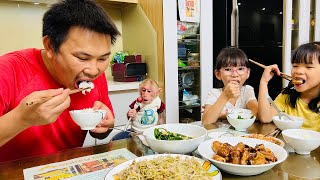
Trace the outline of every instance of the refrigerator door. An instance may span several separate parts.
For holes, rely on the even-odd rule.
[[[237,47],[243,50],[247,54],[248,58],[252,59],[266,65],[277,64],[282,71],[282,23],[283,19],[282,15],[283,5],[283,0],[270,0],[266,1],[248,0],[220,0],[218,1],[213,1],[213,32],[214,38],[213,44],[214,60],[213,64],[215,64],[215,59],[222,48],[230,46]],[[258,95],[259,85],[260,79],[264,69],[253,64],[250,63],[251,75],[247,81],[248,84],[254,87],[256,95]],[[270,90],[270,95],[273,99],[282,91],[282,79],[279,77],[274,77],[269,84]],[[214,78],[214,87],[217,87],[219,81]]]

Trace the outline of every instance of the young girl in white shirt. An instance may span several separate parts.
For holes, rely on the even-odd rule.
[[[250,74],[249,62],[247,56],[242,50],[237,48],[230,47],[222,49],[218,56],[216,60],[215,75],[218,80],[222,81],[223,86],[220,88],[213,88],[209,93],[206,101],[203,115],[202,119],[202,123],[205,124],[215,123],[219,119],[226,119],[227,112],[235,108],[243,108],[248,109],[252,111],[253,115],[257,116],[258,107],[258,103],[254,91],[253,87],[248,85],[244,85],[245,81],[249,78]]]

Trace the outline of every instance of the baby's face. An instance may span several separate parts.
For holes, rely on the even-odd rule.
[[[231,81],[235,81],[239,83],[239,84],[241,87],[244,83],[249,77],[250,73],[250,69],[244,66],[238,66],[236,67],[224,67],[217,71],[216,70],[216,75],[218,79],[219,79],[223,82],[224,86],[225,86],[231,82]]]
[[[157,92],[158,94],[157,90],[149,83],[147,83],[145,84],[140,87],[140,94],[142,99],[143,99],[142,103],[148,104],[152,102],[157,96],[158,95]]]

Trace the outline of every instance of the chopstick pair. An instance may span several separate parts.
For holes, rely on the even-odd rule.
[[[32,101],[26,103],[27,106],[29,106],[40,103],[41,102],[47,101],[53,98],[55,96],[48,96],[46,97],[38,98]],[[70,90],[69,95],[77,93],[82,91],[85,90],[89,89],[91,87],[86,87],[88,88],[76,89]]]
[[[290,76],[281,72],[280,73],[280,77],[281,77],[289,81],[291,81],[292,84],[303,84],[304,82],[304,80],[296,79],[294,79]],[[266,66],[262,64],[251,59],[248,59],[249,61],[263,68],[266,68]]]
[[[266,136],[276,137],[280,134],[281,130],[278,128],[275,129],[264,136]]]

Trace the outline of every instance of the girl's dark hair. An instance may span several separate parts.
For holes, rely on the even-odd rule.
[[[107,34],[111,36],[111,40],[112,44],[116,41],[116,37],[121,34],[120,33],[111,19],[101,6],[92,0],[62,0],[57,3],[52,5],[50,9],[44,14],[43,21],[43,25],[42,36],[48,36],[55,51],[58,52],[61,45],[65,40],[71,27],[78,27],[83,28],[103,34]]]
[[[317,59],[320,64],[320,42],[312,42],[310,43],[304,44],[295,49],[292,54],[291,61],[292,64],[297,63],[297,64],[301,63],[306,64],[312,64],[315,59]],[[283,94],[287,94],[289,95],[286,100],[287,103],[293,108],[297,107],[296,106],[297,101],[300,97],[301,93],[296,91],[293,87],[293,86],[294,85],[290,84],[282,91]],[[320,113],[319,112],[320,105],[319,107],[318,104],[320,101],[320,95],[317,95],[319,96],[313,99],[309,102],[308,106],[310,110],[316,113]]]
[[[247,56],[241,49],[233,47],[227,47],[222,49],[216,59],[216,62],[215,69],[218,70],[224,67],[235,66],[242,66],[249,67],[249,62]]]

